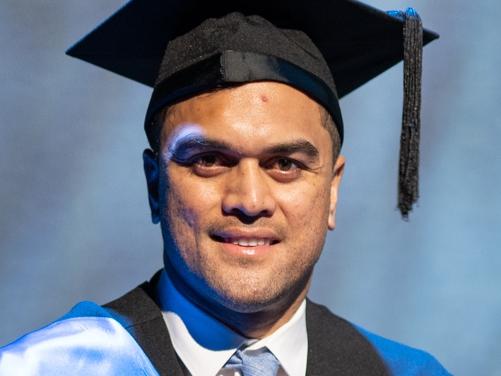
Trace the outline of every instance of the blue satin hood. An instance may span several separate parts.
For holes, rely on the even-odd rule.
[[[0,375],[77,375],[129,375],[158,376],[157,372],[148,358],[134,339],[121,324],[119,318],[112,317],[108,311],[94,303],[88,302],[82,302],[77,305],[66,315],[48,326],[25,335],[7,346],[0,348]]]

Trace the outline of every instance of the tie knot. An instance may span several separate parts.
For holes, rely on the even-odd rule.
[[[268,348],[265,347],[257,350],[245,350],[239,349],[235,352],[227,363],[225,368],[232,368],[241,372],[242,376],[276,376],[279,366],[279,362],[275,356],[270,352]]]

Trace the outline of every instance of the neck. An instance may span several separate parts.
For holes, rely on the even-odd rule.
[[[179,292],[194,304],[207,313],[246,338],[260,339],[269,336],[282,326],[287,323],[298,309],[305,298],[311,282],[311,271],[295,289],[287,292],[287,295],[263,308],[253,312],[240,312],[230,308],[216,301],[210,300],[198,293],[181,278],[169,262],[165,262],[165,269],[171,281]]]

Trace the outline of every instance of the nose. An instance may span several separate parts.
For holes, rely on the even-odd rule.
[[[276,202],[272,194],[266,174],[259,165],[258,161],[250,159],[241,159],[237,166],[234,167],[233,173],[229,174],[222,205],[224,214],[233,214],[252,222],[261,217],[271,217],[275,211],[276,207]]]

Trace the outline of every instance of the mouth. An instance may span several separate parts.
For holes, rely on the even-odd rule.
[[[228,235],[224,236],[215,234],[216,235],[212,235],[213,240],[223,243],[236,245],[242,247],[248,247],[269,246],[277,244],[280,240],[270,237],[247,236],[235,235]]]

